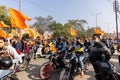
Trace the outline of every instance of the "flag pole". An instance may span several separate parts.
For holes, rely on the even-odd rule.
[[[21,13],[22,5],[22,0],[19,0],[19,10]],[[19,34],[20,39],[22,36],[22,34],[21,29],[16,29]]]

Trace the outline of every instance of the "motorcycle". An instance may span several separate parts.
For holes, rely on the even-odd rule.
[[[13,71],[13,72],[8,69],[9,70],[0,70],[0,80],[18,80],[18,79],[15,74],[15,71]]]
[[[25,54],[20,54],[21,58],[22,56],[22,62],[23,60],[22,64],[23,66],[18,69],[21,70],[27,70],[29,65],[30,59],[29,54],[27,53]]]
[[[4,70],[4,68],[0,70],[0,80],[18,80],[18,79],[15,73],[20,70],[20,71],[25,70],[29,69],[28,68],[29,62],[28,55],[26,54],[22,54],[21,56],[23,60],[22,66],[23,65],[21,68],[19,61],[17,59],[13,59],[12,61],[12,65],[10,67],[12,68],[5,68]],[[7,63],[7,62],[6,61],[6,63]]]
[[[78,74],[79,74],[80,70],[79,67],[78,58],[75,53],[70,53],[72,52],[68,53],[64,56],[64,57],[63,61],[65,65],[65,66],[62,70],[60,74],[60,80],[73,80],[74,76]]]
[[[60,67],[62,65],[59,63],[61,54],[53,54],[52,51],[49,51],[46,56],[46,57],[48,60],[48,61],[42,64],[40,69],[39,72],[40,78],[43,80],[45,80],[51,77],[53,70]]]
[[[115,68],[113,64],[107,61],[96,61],[95,64],[98,65],[100,71],[98,72],[100,73],[96,73],[95,78],[96,76],[96,80],[120,80],[120,73],[116,72]]]
[[[18,68],[15,66],[14,65],[14,60],[12,60],[5,58],[7,59],[2,60],[4,59],[0,60],[1,67],[0,72],[0,80],[18,80],[18,79],[15,74]],[[14,69],[10,68],[13,66],[14,66]]]
[[[42,53],[44,53],[43,50],[44,49],[43,45],[39,45],[39,47],[37,49],[36,53],[36,57],[39,57],[37,56],[41,57],[45,57],[45,54]]]

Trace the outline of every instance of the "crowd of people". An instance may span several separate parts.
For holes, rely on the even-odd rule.
[[[87,49],[88,54],[89,52],[89,57],[91,64],[92,64],[95,71],[95,73],[97,73],[99,72],[98,67],[95,63],[95,61],[100,61],[104,59],[105,60],[109,61],[111,57],[112,53],[114,53],[114,50],[111,53],[111,46],[114,49],[113,44],[111,39],[101,39],[100,35],[98,34],[94,34],[92,38],[90,39],[87,38],[83,40],[79,38],[67,39],[69,38],[63,37],[59,37],[55,39],[43,39],[42,41],[40,37],[38,37],[34,40],[30,39],[30,40],[23,37],[21,39],[17,36],[15,36],[11,39],[6,39],[2,37],[0,37],[0,59],[2,59],[7,56],[8,57],[10,57],[10,59],[17,59],[21,65],[23,61],[22,60],[20,54],[28,54],[29,52],[31,60],[32,59],[36,59],[37,58],[37,54],[36,54],[39,47],[42,47],[41,53],[43,54],[41,55],[47,55],[47,53],[49,50],[53,52],[53,54],[62,54],[61,58],[61,60],[66,53],[67,55],[67,51],[71,48],[69,47],[74,47],[74,50],[77,55],[79,59],[80,69],[81,69],[80,74],[81,77],[84,77],[84,65],[83,60],[85,56],[84,57],[84,53]],[[100,78],[100,75],[96,75],[96,78]],[[4,67],[1,63],[0,65],[0,68]],[[62,62],[59,63],[63,64]],[[9,64],[8,67],[10,66]],[[104,54],[104,58],[103,56]]]

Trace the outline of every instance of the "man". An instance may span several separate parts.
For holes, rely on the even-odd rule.
[[[102,74],[97,75],[99,72],[100,74],[99,66],[94,62],[99,61],[109,61],[111,57],[110,54],[110,52],[106,45],[105,40],[104,43],[102,42],[100,38],[100,34],[95,34],[93,35],[94,43],[92,47],[91,46],[90,56],[91,57],[89,57],[95,71],[97,80],[102,80],[101,75]]]
[[[8,47],[6,44],[6,39],[4,37],[0,37],[0,56],[3,60],[5,57],[9,57],[11,59],[16,59],[22,63],[22,59],[21,58],[13,47],[9,45]]]
[[[57,60],[59,64],[60,62],[60,65],[62,68],[64,64],[62,60],[66,52],[66,42],[62,40],[64,39],[62,37],[58,37],[56,43],[55,47],[57,51],[57,54],[55,55],[59,55],[58,59]]]
[[[13,36],[12,41],[12,45],[16,50],[19,55],[21,51],[21,44],[18,36]]]
[[[66,44],[65,40],[61,37],[58,37],[56,42],[56,46],[55,46],[58,52],[62,53],[63,55],[66,51]]]
[[[80,70],[80,75],[82,79],[84,76],[84,63],[83,62],[84,56],[83,52],[84,53],[83,43],[82,45],[81,39],[77,38],[75,44],[75,52],[78,58],[79,63],[81,71]]]
[[[12,41],[8,39],[6,47],[9,54],[10,53],[15,60],[16,58],[18,62],[21,63],[23,62],[21,57],[20,56],[17,52],[16,50],[12,45]]]

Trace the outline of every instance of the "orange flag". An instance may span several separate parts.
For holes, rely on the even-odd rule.
[[[5,32],[2,30],[0,30],[0,37],[8,38],[6,37],[10,36]]]
[[[32,29],[28,28],[24,29],[22,29],[22,34],[26,34],[25,33],[29,34],[30,37],[34,37],[34,33]]]
[[[72,36],[76,36],[76,30],[72,28],[71,27],[70,32]]]
[[[33,33],[32,29],[29,29],[29,36],[34,37],[34,33]]]
[[[101,34],[103,37],[105,33],[103,32],[105,31],[101,31]]]
[[[10,13],[10,17],[12,26],[13,27],[21,29],[23,29],[28,27],[26,23],[25,22],[26,20],[30,21],[32,19],[30,18],[29,18],[22,13],[14,9],[10,8],[9,9]]]
[[[57,51],[55,47],[51,42],[50,45],[50,50],[54,52],[55,54],[56,52]]]
[[[97,34],[101,34],[101,30],[99,28],[95,28],[95,33]]]
[[[0,27],[3,27],[8,28],[8,24],[7,26],[3,21],[0,21]]]

